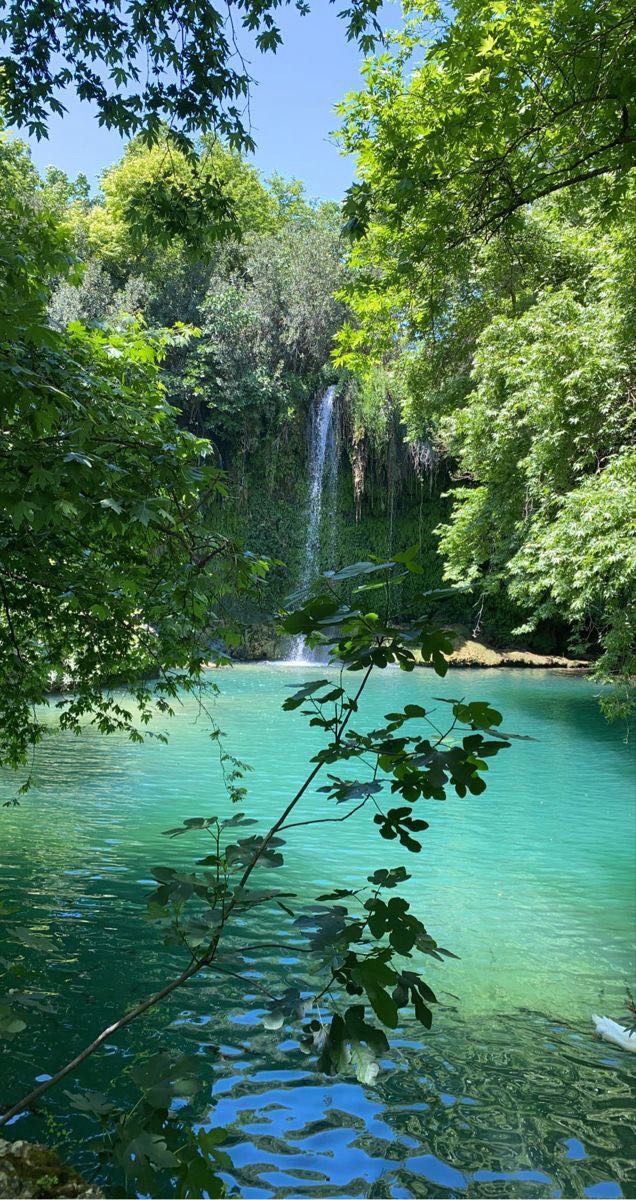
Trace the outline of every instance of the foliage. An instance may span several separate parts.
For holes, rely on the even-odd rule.
[[[136,314],[151,327],[179,324],[170,336],[161,370],[168,395],[189,430],[211,438],[228,473],[229,498],[210,513],[218,528],[288,565],[272,570],[259,607],[237,603],[236,612],[264,622],[296,578],[304,543],[305,473],[298,465],[305,460],[307,412],[317,392],[335,377],[326,363],[344,308],[332,295],[343,279],[342,244],[336,205],[309,202],[300,183],[275,177],[252,192],[253,177],[246,168],[246,221],[241,242],[220,242],[205,260],[176,237],[165,249],[148,236],[142,253],[134,254],[126,218],[117,216],[108,199],[83,209],[74,204],[66,211],[77,251],[86,258],[79,281],[59,280],[49,304],[49,319],[60,331],[72,320],[122,329],[130,323],[124,314]],[[342,394],[342,461],[334,520],[340,563],[368,549],[387,555],[387,485],[382,466],[384,440],[374,438],[366,485],[368,523],[358,529],[351,504],[345,449],[353,435],[349,426],[350,400]],[[150,178],[159,153],[137,146],[110,173],[129,178],[133,166]],[[398,528],[398,512],[413,500],[401,491],[408,483],[408,468],[403,462],[388,491],[396,497],[396,538],[415,539],[411,521]],[[101,248],[88,246],[87,228],[96,221],[105,232]],[[434,515],[426,509],[425,522],[435,524]],[[258,212],[268,223],[259,229]],[[429,582],[439,583],[439,571]]]
[[[128,679],[143,722],[153,699],[166,710],[179,682],[192,687],[209,652],[209,629],[223,625],[223,597],[230,584],[239,589],[265,568],[212,528],[205,510],[225,488],[208,443],[177,427],[175,412],[168,406],[158,374],[162,340],[145,336],[134,323],[117,332],[72,325],[61,334],[45,323],[51,275],[70,270],[68,233],[36,192],[19,147],[2,141],[0,182],[2,285],[0,293],[0,327],[7,350],[0,366],[2,486],[2,571],[0,577],[0,640],[2,727],[0,760],[16,766],[43,734],[45,723],[34,707],[44,702],[52,684],[62,680],[71,691],[57,702],[59,724],[76,729],[86,715],[102,729],[123,728],[138,736],[132,711],[109,691],[117,680]],[[145,681],[153,671],[161,675],[155,686]]]
[[[334,336],[342,320],[344,307],[333,297],[342,280],[342,270],[339,214],[336,205],[324,202],[303,215],[283,222],[276,236],[262,239],[254,246],[245,266],[259,320],[261,344],[266,347],[273,362],[280,363],[284,370],[298,374],[307,374],[320,369],[328,362]]]
[[[356,153],[360,178],[347,203],[353,244],[344,296],[354,315],[339,336],[338,362],[356,371],[364,395],[380,370],[393,377],[410,438],[442,453],[450,467],[452,515],[438,530],[447,579],[471,581],[483,596],[504,590],[522,612],[517,631],[528,635],[542,623],[568,629],[578,652],[600,656],[599,677],[630,674],[629,609],[634,597],[631,569],[619,547],[633,534],[623,459],[634,445],[633,388],[634,255],[633,88],[630,53],[635,27],[631,6],[570,3],[485,4],[471,0],[450,10],[416,4],[410,7],[411,22],[366,69],[366,87],[344,105],[344,145]],[[591,512],[597,544],[571,558],[557,550],[557,536],[570,548],[570,517],[586,502],[602,506],[611,494],[616,500],[604,537]],[[571,584],[576,560],[577,596]]]
[[[618,200],[625,190],[621,174],[636,163],[634,52],[636,48],[636,20],[630,0],[586,4],[573,0],[461,0],[451,8],[432,0],[414,0],[406,5],[406,28],[393,36],[390,50],[367,63],[364,90],[350,97],[343,107],[345,148],[357,154],[360,182],[350,189],[345,209],[353,236],[370,233],[388,264],[391,247],[401,246],[393,274],[402,278],[407,261],[415,274],[425,258],[443,270],[443,259],[472,238],[497,232],[510,216],[541,197],[600,176],[612,176],[612,200]]]
[[[43,313],[48,297],[51,278],[56,274],[69,273],[72,261],[71,247],[64,227],[52,212],[41,203],[40,182],[25,146],[0,131],[0,181],[2,205],[2,223],[0,249],[0,336],[4,345],[13,337],[30,337],[39,332],[43,323]]]
[[[73,88],[80,100],[94,104],[100,123],[128,137],[141,132],[149,145],[158,139],[164,120],[171,128],[173,141],[188,149],[190,135],[213,130],[237,148],[253,149],[253,141],[243,118],[251,78],[237,42],[239,20],[245,36],[252,38],[258,50],[275,52],[283,39],[276,18],[280,0],[243,0],[227,14],[210,5],[154,3],[151,11],[137,0],[129,0],[121,9],[105,11],[97,2],[75,9],[58,2],[5,0],[0,11],[0,37],[6,50],[0,60],[0,105],[9,120],[40,138],[45,136],[50,114],[64,114],[63,90]],[[341,12],[348,40],[356,40],[364,51],[371,48],[380,30],[376,18],[381,0],[350,0]],[[294,7],[303,15],[310,10],[305,0],[294,0]]]
[[[473,484],[455,489],[452,522],[443,528],[440,544],[450,579],[479,578],[486,588],[505,582],[513,598],[528,612],[527,628],[546,618],[568,618],[580,643],[594,646],[600,638],[604,652],[599,664],[600,675],[630,674],[630,657],[624,651],[634,593],[633,561],[628,548],[633,535],[630,472],[636,431],[633,413],[633,349],[629,328],[634,299],[623,242],[630,225],[625,212],[617,229],[586,249],[587,270],[582,279],[538,290],[524,311],[494,316],[476,339],[472,374],[462,403],[437,416],[440,437],[456,457],[463,476]],[[615,632],[618,609],[624,634],[618,654]]]
[[[218,242],[273,228],[276,216],[276,205],[261,183],[256,172],[239,155],[209,136],[202,139],[196,150],[186,154],[172,145],[168,130],[163,130],[159,139],[149,148],[140,137],[127,144],[121,160],[103,173],[100,183],[101,199],[80,216],[80,227],[86,238],[89,252],[97,256],[120,280],[131,273],[142,274],[151,282],[165,279],[167,266],[177,267],[182,257],[210,258]]]
[[[328,644],[341,673],[296,684],[282,708],[303,714],[324,737],[308,775],[267,832],[244,837],[243,829],[256,823],[245,815],[193,817],[166,831],[167,838],[202,838],[207,849],[193,870],[159,866],[151,869],[157,885],[148,902],[148,917],[161,930],[168,945],[185,953],[183,972],[107,1028],[73,1060],[4,1113],[1,1125],[75,1071],[104,1041],[202,972],[210,973],[221,986],[228,976],[266,995],[262,1026],[287,1038],[292,1030],[300,1048],[320,1072],[354,1074],[362,1083],[373,1084],[388,1046],[387,1032],[396,1028],[407,1009],[428,1030],[437,998],[422,973],[427,958],[442,962],[452,953],[440,946],[397,889],[410,879],[405,866],[380,865],[355,887],[335,887],[307,907],[282,888],[252,885],[253,871],[281,868],[287,830],[313,824],[329,825],[335,835],[339,824],[368,813],[381,836],[418,855],[429,822],[418,815],[453,791],[461,798],[483,794],[488,761],[510,746],[511,735],[501,731],[501,715],[484,701],[438,700],[432,710],[415,703],[386,714],[380,727],[367,729],[362,721],[363,692],[372,671],[393,664],[411,673],[418,653],[443,677],[450,645],[442,632],[421,621],[404,631],[376,612],[348,607],[340,591],[354,581],[359,593],[404,572],[420,573],[415,551],[387,563],[364,561],[330,573],[302,608],[285,613],[282,625],[288,634],[304,633],[312,644]],[[140,1094],[130,1109],[114,1106],[105,1095],[67,1092],[71,1105],[102,1126],[101,1151],[113,1154],[133,1188],[159,1194],[224,1194],[217,1172],[230,1164],[222,1151],[226,1130],[199,1133],[194,1103],[205,1082],[206,1062],[203,1056],[179,1057],[169,1050],[137,1062],[128,1073]],[[254,964],[287,939],[293,939],[297,974],[278,995],[261,986]],[[258,906],[267,911],[268,942],[245,942],[245,918]],[[318,818],[302,819],[301,801],[320,775],[325,813]],[[359,683],[348,689],[345,673],[359,673]]]
[[[215,441],[225,448],[239,444],[242,434],[247,442],[258,434],[266,417],[276,412],[280,404],[277,373],[268,371],[268,365],[260,352],[258,318],[242,285],[213,280],[202,305],[200,332],[186,361],[185,370],[174,378],[173,386],[183,390],[189,422],[212,431]]]
[[[72,319],[121,327],[122,313],[138,314],[152,326],[187,322],[192,328],[171,336],[163,366],[163,380],[188,429],[211,437],[228,472],[231,497],[213,512],[219,527],[288,565],[271,571],[260,608],[237,604],[236,611],[263,623],[297,577],[304,544],[305,472],[297,468],[306,455],[307,411],[317,392],[335,378],[325,363],[345,310],[333,294],[345,280],[338,212],[333,204],[308,202],[300,183],[275,177],[252,191],[253,176],[246,174],[245,226],[241,242],[218,242],[205,260],[178,238],[163,248],[148,234],[143,252],[132,253],[132,235],[123,216],[117,217],[108,200],[88,208],[73,204],[67,211],[79,252],[87,257],[79,283],[59,282],[49,306],[50,319],[60,330]],[[441,582],[441,561],[436,556],[431,530],[446,513],[435,476],[436,459],[425,442],[405,446],[401,422],[405,384],[395,371],[380,371],[364,380],[341,379],[338,423],[340,472],[330,520],[334,535],[324,538],[324,567],[337,565],[370,550],[385,557],[396,546],[419,541],[428,551],[427,582],[433,588]],[[110,173],[130,179],[132,166],[150,178],[159,153],[137,146]],[[408,583],[393,590],[397,610],[408,616],[416,606]],[[104,231],[104,242],[90,251],[86,230],[95,221]],[[451,611],[450,618],[465,617],[464,608]],[[258,227],[258,213],[266,223]]]
[[[364,435],[375,445],[385,447],[389,436],[388,431],[395,409],[399,410],[398,395],[399,386],[393,373],[383,366],[375,366],[360,377],[352,391],[352,402],[353,436],[354,442]]]
[[[275,430],[284,418],[295,418],[293,403],[297,396],[299,380],[309,380],[308,392],[328,358],[333,339],[341,321],[342,307],[332,296],[341,274],[338,232],[330,206],[323,206],[305,216],[288,218],[279,232],[251,239],[239,268],[215,272],[201,306],[199,335],[182,371],[183,386],[192,414],[198,410],[201,427],[211,431],[227,450],[233,444],[245,447],[269,430]]]
[[[98,323],[115,326],[130,323],[129,318],[133,317],[143,323],[143,315],[151,302],[150,288],[144,277],[131,275],[122,287],[118,287],[109,273],[98,259],[90,259],[86,264],[78,264],[73,277],[63,277],[57,280],[48,304],[48,318],[51,325],[60,332],[73,322],[91,325]]]
[[[597,677],[614,683],[614,688],[602,702],[609,715],[622,715],[629,710],[631,699],[630,683],[636,675],[636,452],[627,450],[612,458],[601,471],[585,479],[566,495],[555,519],[550,521],[544,512],[532,521],[523,545],[512,558],[509,567],[511,576],[510,591],[524,605],[529,607],[535,621],[555,610],[568,613],[587,638],[601,634],[604,652],[596,667]],[[588,623],[595,620],[601,628],[589,630]]]
[[[342,276],[339,218],[336,205],[309,203],[299,182],[286,183],[277,176],[266,186],[241,157],[204,138],[196,161],[163,143],[148,150],[139,140],[129,145],[122,160],[103,175],[101,200],[85,206],[71,205],[66,213],[85,264],[80,283],[59,282],[50,304],[50,317],[58,328],[75,319],[117,324],[123,312],[139,315],[151,326],[179,326],[179,335],[171,338],[164,375],[171,396],[193,431],[212,433],[225,458],[244,454],[246,446],[288,421],[295,421],[298,401],[304,406],[328,357],[344,308],[333,296]],[[200,219],[200,199],[191,200],[189,183],[197,174],[202,197],[216,205],[222,188],[228,206],[225,226],[214,216]],[[184,210],[179,216],[161,196],[164,185],[178,189]],[[193,327],[188,336],[182,325],[187,323]]]

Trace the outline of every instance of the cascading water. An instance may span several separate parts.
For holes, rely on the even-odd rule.
[[[309,470],[309,497],[307,517],[307,531],[302,571],[299,583],[302,590],[310,585],[316,571],[320,541],[320,530],[323,502],[323,488],[326,479],[330,485],[330,492],[335,492],[336,472],[336,443],[333,417],[335,388],[332,384],[321,397],[312,418]],[[312,652],[308,650],[304,636],[300,635],[293,639],[288,660],[294,662],[313,661]]]

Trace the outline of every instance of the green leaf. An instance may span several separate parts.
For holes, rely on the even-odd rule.
[[[276,1030],[281,1029],[286,1019],[297,1019],[303,1017],[307,1006],[297,988],[288,988],[276,1002],[271,1010],[265,1013],[261,1019],[263,1026],[269,1030]]]
[[[381,1022],[389,1028],[396,1028],[398,1023],[398,1011],[397,1006],[391,995],[385,989],[385,985],[393,986],[396,979],[396,973],[386,966],[385,962],[380,958],[371,957],[358,962],[351,972],[352,977],[364,990],[374,1011]]]
[[[26,947],[47,953],[55,952],[55,945],[50,937],[35,930],[21,926],[14,926],[11,931],[12,938],[20,941]]]
[[[339,1014],[335,1013],[332,1018],[324,1044],[317,1063],[318,1070],[328,1074],[336,1074],[346,1069],[349,1061],[349,1057],[345,1041],[346,1030],[344,1020]]]
[[[102,1093],[88,1091],[80,1093],[72,1093],[66,1090],[65,1093],[71,1107],[77,1111],[90,1116],[99,1117],[108,1116],[117,1111],[116,1106],[109,1101]]]
[[[174,868],[162,867],[153,867],[150,871],[151,875],[160,883],[164,884],[173,882],[176,878],[177,873]]]
[[[482,701],[475,701],[468,703],[456,703],[453,707],[453,711],[458,720],[465,724],[469,724],[478,728],[487,729],[500,725],[503,719],[502,714],[487,703]]]
[[[403,866],[397,868],[376,870],[373,875],[368,877],[369,882],[378,887],[385,888],[392,888],[405,881],[411,877]]]
[[[129,1174],[135,1175],[139,1169],[147,1165],[156,1170],[172,1168],[178,1165],[179,1159],[168,1149],[165,1139],[159,1135],[145,1131],[137,1135],[126,1147],[125,1155],[129,1164],[128,1169]]]
[[[26,1022],[16,1015],[10,1004],[5,1001],[0,1001],[0,1037],[8,1039],[23,1031],[27,1027]]]
[[[379,1065],[371,1049],[356,1040],[352,1040],[350,1044],[350,1051],[351,1061],[355,1071],[356,1077],[360,1082],[369,1086],[374,1084],[379,1073]]]
[[[181,836],[190,832],[207,828],[214,824],[218,823],[218,818],[214,816],[207,818],[201,817],[191,818],[184,821],[182,825],[162,832],[164,836],[172,837]]]

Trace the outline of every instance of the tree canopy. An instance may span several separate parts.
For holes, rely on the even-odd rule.
[[[151,6],[136,0],[105,8],[100,2],[77,5],[45,0],[5,0],[0,7],[0,36],[5,48],[0,60],[0,107],[8,120],[40,138],[45,136],[50,115],[65,113],[64,92],[73,89],[79,98],[95,105],[100,123],[127,136],[142,134],[149,144],[159,139],[164,122],[169,124],[173,138],[186,148],[200,132],[214,131],[235,148],[254,148],[245,112],[251,74],[240,44],[241,34],[252,37],[258,51],[275,51],[283,39],[277,17],[281,0],[241,0],[222,10],[211,4],[160,0]],[[341,11],[347,38],[357,40],[364,51],[370,49],[379,31],[376,15],[382,0],[350,0]],[[309,12],[308,0],[283,0],[304,15]]]
[[[166,277],[166,252],[173,261],[186,250],[191,256],[203,259],[210,257],[219,243],[231,238],[239,239],[249,233],[273,228],[277,208],[255,172],[240,156],[212,137],[204,137],[188,156],[171,144],[168,132],[164,128],[158,141],[150,148],[137,137],[126,146],[122,159],[106,170],[100,179],[100,199],[85,209],[78,232],[83,231],[89,250],[122,278],[134,272]]]
[[[68,277],[73,263],[70,231],[48,206],[19,143],[0,141],[1,276],[0,327],[6,350],[0,365],[2,489],[2,568],[0,574],[0,630],[2,729],[0,761],[17,766],[40,737],[47,723],[34,708],[45,701],[53,683],[64,683],[69,693],[57,703],[61,725],[75,729],[86,715],[103,729],[122,728],[137,736],[133,707],[120,704],[112,693],[113,684],[127,679],[143,722],[153,696],[164,709],[178,686],[196,683],[215,628],[224,628],[223,597],[229,587],[240,590],[264,567],[214,529],[209,517],[225,486],[210,443],[177,426],[176,413],[167,402],[158,368],[166,339],[145,334],[134,321],[108,329],[73,323],[58,332],[48,325],[46,307],[53,279]],[[150,674],[159,676],[152,688],[146,682]]]
[[[585,5],[576,0],[461,0],[451,7],[428,0],[416,0],[406,6],[407,26],[393,37],[390,50],[367,63],[365,88],[342,105],[344,146],[357,154],[360,182],[351,188],[346,206],[351,234],[357,236],[380,225],[384,238],[400,238],[399,270],[452,251],[472,237],[493,233],[524,206],[561,189],[602,176],[617,176],[611,198],[619,198],[623,191],[622,173],[636,164],[636,17],[631,0],[597,0]]]
[[[356,154],[359,177],[345,204],[353,244],[343,296],[353,314],[339,335],[338,361],[364,378],[375,363],[388,370],[412,441],[430,440],[452,467],[452,518],[439,529],[439,545],[448,579],[469,581],[483,594],[504,589],[526,615],[518,630],[526,633],[543,620],[569,623],[577,652],[603,649],[598,671],[627,678],[634,670],[634,378],[635,97],[633,6],[628,4],[496,3],[468,0],[447,11],[434,5],[412,4],[406,29],[394,37],[388,51],[368,61],[364,88],[343,104],[343,143]]]

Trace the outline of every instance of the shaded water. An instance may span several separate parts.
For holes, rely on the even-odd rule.
[[[592,1010],[620,1018],[634,973],[634,760],[620,729],[602,721],[589,682],[540,672],[451,672],[443,683],[424,670],[410,676],[388,670],[371,682],[366,712],[373,721],[402,703],[442,695],[487,698],[505,712],[505,726],[535,736],[537,743],[517,743],[494,763],[485,797],[427,804],[431,827],[417,858],[380,840],[366,814],[342,826],[311,827],[288,833],[287,864],[271,879],[307,899],[329,887],[357,882],[377,866],[404,861],[414,875],[405,893],[434,936],[462,958],[425,969],[440,999],[431,1033],[407,1022],[397,1035],[376,1086],[366,1089],[350,1079],[324,1080],[299,1051],[291,1035],[281,1042],[260,1025],[261,1001],[230,980],[201,979],[125,1033],[82,1070],[80,1085],[126,1094],[125,1069],[136,1050],[176,1045],[209,1058],[209,1088],[199,1119],[229,1126],[234,1185],[243,1196],[634,1196],[634,1147],[629,1106],[635,1064],[632,1057],[597,1040],[589,1023]],[[55,1016],[40,1017],[13,1043],[2,1077],[2,1101],[16,1097],[44,1070],[54,1070],[110,1018],[160,984],[182,961],[161,946],[156,930],[142,920],[151,864],[192,862],[202,852],[196,838],[166,841],[160,833],[186,817],[226,811],[216,755],[188,700],[170,726],[169,746],[150,741],[139,748],[115,738],[55,738],[38,755],[37,786],[19,808],[0,811],[2,894],[20,905],[11,919],[50,934],[57,949],[45,977],[46,954],[24,953],[53,997]],[[252,762],[249,809],[267,825],[300,781],[316,738],[299,715],[279,711],[288,685],[307,676],[307,669],[263,666],[222,672],[216,713],[234,751]],[[22,1118],[12,1133],[62,1143],[66,1156],[90,1165],[89,1147],[77,1148],[92,1130],[79,1114],[58,1125],[67,1103],[52,1092],[47,1117]],[[300,963],[261,952],[254,967],[266,982],[303,978]],[[317,793],[307,798],[304,815],[314,814],[325,801]]]

